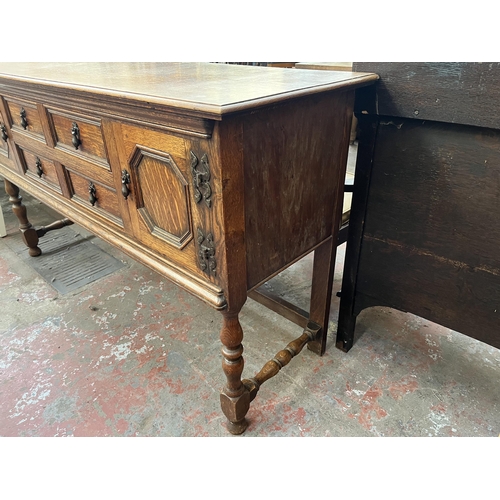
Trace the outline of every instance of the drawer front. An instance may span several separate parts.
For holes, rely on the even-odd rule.
[[[0,95],[0,164],[8,168],[17,172],[18,168],[13,157],[11,136],[10,124],[9,124],[7,107],[4,100]]]
[[[31,183],[47,188],[72,201],[78,209],[92,216],[96,221],[100,218],[103,225],[111,223],[123,231],[128,221],[128,207],[123,200],[118,200],[117,191],[120,187],[120,170],[118,165],[115,173],[111,169],[105,145],[103,129],[106,129],[106,123],[102,124],[100,120],[85,113],[68,113],[60,108],[46,108],[41,102],[37,105],[9,97],[5,102],[4,108],[12,118],[12,139],[16,141],[15,154],[17,166],[15,170],[22,172]],[[22,118],[20,114],[21,108],[27,111]],[[39,136],[44,138],[43,143],[38,140]],[[131,232],[127,226],[126,231]],[[21,118],[26,121],[21,123]]]
[[[35,103],[19,101],[14,99],[7,98],[6,101],[12,123],[12,127],[28,134],[41,141],[45,142],[45,138],[39,111]]]
[[[64,167],[67,173],[68,180],[71,198],[75,203],[117,225],[123,228],[123,222],[117,198],[116,190],[103,184],[98,182],[91,178],[83,176],[67,167]]]
[[[106,149],[102,132],[100,119],[66,112],[61,110],[48,109],[48,112],[56,146],[66,151],[85,158],[109,168]]]
[[[28,177],[35,181],[53,189],[58,193],[62,193],[57,170],[55,163],[49,159],[35,154],[29,151],[19,148],[19,157],[23,165],[23,170]]]

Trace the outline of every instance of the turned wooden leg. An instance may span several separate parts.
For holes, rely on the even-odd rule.
[[[223,359],[222,362],[222,367],[227,380],[220,397],[222,410],[228,420],[228,430],[233,434],[240,434],[244,432],[248,425],[245,416],[249,408],[250,400],[249,390],[243,384],[241,378],[244,366],[242,341],[243,337],[243,332],[238,317],[238,313],[232,313],[228,311],[223,311],[223,324],[220,336],[221,341],[223,345],[222,350]]]
[[[9,196],[9,200],[12,204],[13,211],[20,223],[19,227],[25,244],[29,247],[29,255],[34,257],[41,255],[42,251],[38,246],[39,239],[36,231],[27,218],[26,208],[22,202],[22,198],[19,194],[19,188],[15,185],[6,179],[4,179],[5,189],[6,192]]]

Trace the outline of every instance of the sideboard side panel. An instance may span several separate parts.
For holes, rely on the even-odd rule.
[[[286,267],[332,235],[332,227],[339,227],[342,195],[353,106],[354,92],[348,91],[311,97],[253,113],[245,122],[245,166],[245,201],[247,246],[247,273],[249,289]]]

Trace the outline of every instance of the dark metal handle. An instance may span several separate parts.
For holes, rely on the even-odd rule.
[[[74,122],[72,125],[72,131],[71,129],[72,137],[72,142],[76,150],[81,144],[79,126]]]
[[[5,125],[3,123],[0,127],[1,131],[2,138],[6,143],[8,138],[8,137]]]
[[[26,130],[28,126],[28,122],[26,116],[26,112],[24,108],[21,108],[20,113],[21,122],[21,126]]]
[[[90,181],[89,180],[89,185],[88,189],[89,193],[89,202],[93,207],[98,200],[96,196],[96,189],[94,184]]]
[[[131,183],[130,175],[127,170],[123,169],[122,171],[122,175],[121,179],[122,185],[121,191],[123,196],[126,200],[130,194],[129,184]]]
[[[42,168],[42,164],[39,158],[37,158],[36,161],[36,167],[37,175],[41,178],[43,174],[44,173]]]

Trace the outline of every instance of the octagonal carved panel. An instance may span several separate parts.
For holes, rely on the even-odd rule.
[[[179,248],[184,247],[192,238],[192,225],[190,213],[189,193],[188,184],[182,173],[171,156],[167,153],[148,149],[137,145],[130,162],[130,166],[133,172],[137,208],[144,224],[148,227],[150,232],[157,237]]]

